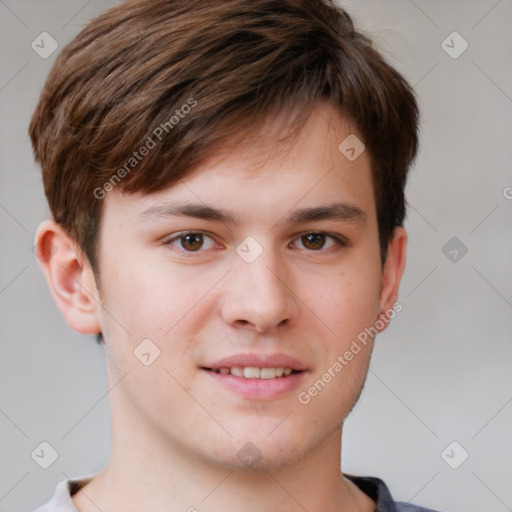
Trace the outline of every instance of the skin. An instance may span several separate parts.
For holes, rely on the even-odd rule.
[[[273,510],[278,511],[321,510],[372,511],[376,504],[340,472],[342,426],[364,386],[372,349],[371,341],[305,406],[298,401],[297,394],[309,388],[350,346],[353,340],[395,304],[405,261],[407,235],[403,227],[396,228],[383,269],[380,260],[377,220],[368,151],[351,162],[337,149],[341,141],[358,130],[328,105],[320,104],[291,145],[276,143],[270,125],[243,145],[217,152],[173,187],[148,195],[127,195],[116,189],[106,194],[99,246],[100,287],[87,261],[74,242],[51,219],[42,223],[36,236],[42,267],[58,306],[72,329],[84,333],[104,333],[111,412],[112,444],[109,465],[72,498],[79,511],[190,511]],[[214,360],[240,353],[272,354],[279,352],[297,358],[307,366],[298,388],[272,400],[248,399],[220,385],[201,366]],[[179,202],[200,203],[233,211],[239,218],[238,224],[180,216],[165,216],[136,220],[147,208]],[[290,225],[284,218],[297,208],[316,207],[342,201],[364,211],[364,220],[325,219]],[[249,235],[255,238],[264,251],[250,265],[237,254],[236,247]],[[159,348],[161,355],[148,366],[143,365],[132,352],[147,337]],[[208,233],[198,251],[186,252],[183,238],[165,242],[187,230]],[[349,241],[345,248],[329,237],[311,243],[303,235],[313,231],[339,235]],[[258,461],[241,459],[236,454],[250,441],[261,456]]]

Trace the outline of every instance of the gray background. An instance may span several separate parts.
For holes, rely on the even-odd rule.
[[[446,511],[497,512],[512,510],[512,344],[511,227],[512,199],[512,79],[512,1],[361,0],[342,3],[388,58],[416,88],[422,108],[421,150],[407,186],[410,208],[406,225],[410,236],[408,262],[399,298],[404,306],[387,331],[378,338],[364,393],[345,426],[343,464],[346,473],[380,476],[389,485],[395,498]],[[32,251],[35,228],[48,214],[38,169],[33,162],[26,129],[45,77],[57,53],[44,60],[31,49],[31,43],[42,31],[48,31],[62,47],[93,17],[114,3],[103,0],[30,1],[0,0],[1,37],[0,116],[1,151],[0,198],[1,247],[0,288],[1,369],[0,404],[0,510],[29,511],[49,499],[58,481],[101,470],[109,455],[109,405],[102,348],[90,337],[76,334],[64,323],[52,299]],[[43,440],[49,442],[60,454],[48,469],[41,469],[30,456]],[[451,58],[441,44],[454,30],[470,45],[458,58]],[[461,50],[461,39],[447,38],[452,53]],[[455,440],[460,444],[443,459],[441,453]],[[449,467],[460,462],[463,449],[470,457],[456,469]],[[455,245],[442,249],[453,236]],[[462,257],[461,243],[469,249]]]

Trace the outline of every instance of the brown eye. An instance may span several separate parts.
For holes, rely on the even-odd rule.
[[[198,233],[194,233],[192,234],[188,234],[179,238],[181,240],[181,244],[184,249],[188,251],[197,251],[202,247],[203,243],[203,235]]]
[[[324,253],[331,249],[331,250],[335,250],[336,246],[339,249],[350,246],[350,243],[345,238],[338,234],[338,236],[322,232],[310,232],[303,234],[296,239],[295,243],[299,249],[304,249],[308,251],[316,251]]]
[[[164,244],[173,248],[182,253],[196,253],[200,254],[205,252],[206,250],[215,248],[215,242],[213,238],[201,232],[183,232],[170,239],[164,242]]]
[[[311,234],[303,235],[301,238],[303,244],[307,249],[314,250],[318,250],[324,247],[326,237],[324,234],[318,233],[309,233]]]

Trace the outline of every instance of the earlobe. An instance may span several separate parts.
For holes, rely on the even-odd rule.
[[[384,314],[395,309],[394,306],[397,300],[400,282],[405,268],[407,243],[407,233],[403,227],[396,227],[393,234],[393,238],[388,245],[388,251],[382,274],[380,295],[379,299],[380,307],[380,314]]]
[[[99,296],[92,270],[86,258],[81,254],[75,241],[53,220],[45,220],[38,228],[35,241],[35,252],[43,271],[55,301],[61,312],[71,327],[78,332],[86,334],[93,334],[101,332],[99,317]]]

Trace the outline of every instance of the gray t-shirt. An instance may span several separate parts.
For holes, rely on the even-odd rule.
[[[362,477],[345,474],[343,475],[354,483],[371,498],[376,502],[375,512],[439,512],[434,510],[418,506],[403,502],[395,502],[392,497],[385,483],[377,477]],[[70,479],[59,482],[51,499],[45,504],[37,508],[34,512],[79,512],[72,501],[71,496],[88,483],[95,475],[89,474]]]

